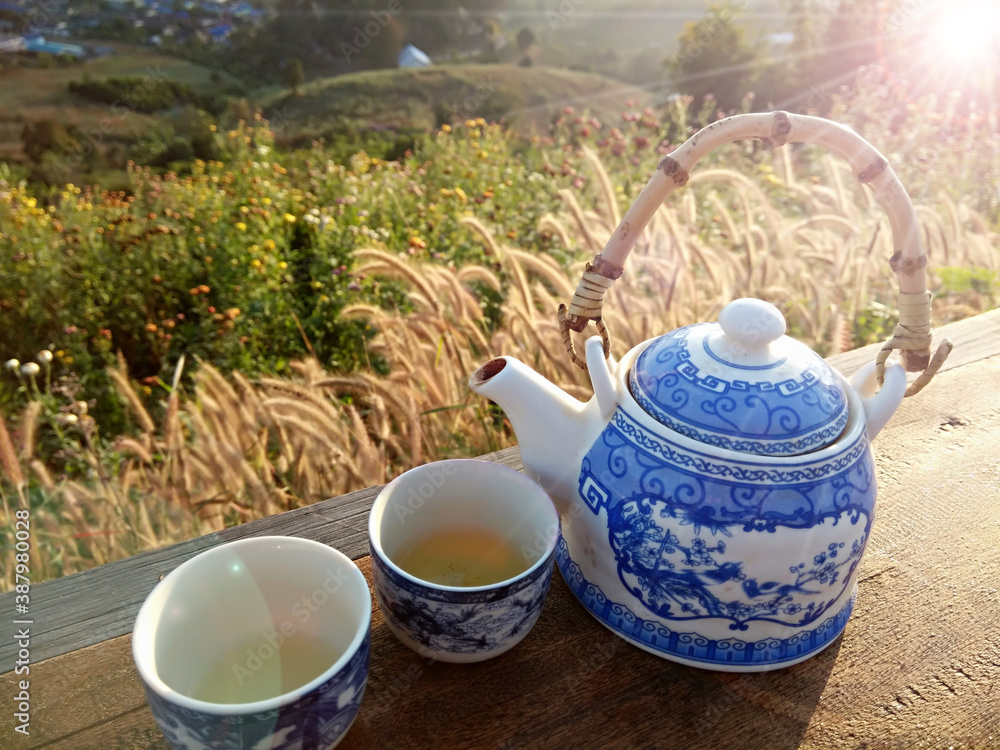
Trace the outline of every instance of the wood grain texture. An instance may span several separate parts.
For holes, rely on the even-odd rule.
[[[946,325],[932,331],[934,339],[933,350],[943,338],[949,338],[955,348],[939,372],[944,372],[996,355],[1000,350],[1000,309],[992,311]],[[827,361],[848,377],[866,363],[874,361],[877,353],[882,347],[882,341],[874,344],[830,357]]]
[[[626,644],[587,615],[557,575],[538,623],[521,645],[501,657],[475,666],[428,663],[398,643],[374,609],[371,675],[359,718],[341,745],[342,750],[459,748],[596,748],[993,748],[1000,747],[1000,412],[1000,356],[942,373],[934,387],[906,402],[876,442],[880,504],[862,567],[856,609],[843,636],[824,652],[802,664],[776,672],[748,675],[716,673],[676,665]],[[0,722],[0,747],[81,750],[166,749],[144,702],[129,651],[128,635],[32,666],[33,718],[30,742],[14,736],[9,722]],[[14,675],[0,676],[0,695],[12,695]],[[368,575],[368,558],[358,562]]]

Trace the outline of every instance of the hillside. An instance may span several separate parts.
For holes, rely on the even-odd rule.
[[[220,85],[212,81],[212,71],[208,68],[142,48],[123,44],[108,44],[116,50],[114,54],[65,67],[34,68],[17,67],[0,70],[0,161],[17,161],[21,159],[21,135],[23,124],[51,118],[99,135],[103,142],[132,138],[148,129],[158,118],[80,100],[67,92],[68,84],[88,76],[96,80],[118,76],[136,76],[152,80],[167,80],[188,84],[199,91],[211,91]],[[217,81],[230,86],[234,80],[223,73],[217,73]]]
[[[652,96],[641,89],[593,74],[544,67],[524,68],[513,66],[460,64],[418,69],[369,71],[313,81],[302,87],[298,98],[284,91],[263,101],[265,113],[286,140],[321,136],[349,127],[365,127],[375,130],[422,130],[446,122],[481,117],[488,120],[504,120],[521,131],[530,131],[551,121],[554,114],[567,106],[588,111],[598,117],[617,117],[628,99],[641,106],[653,102]]]

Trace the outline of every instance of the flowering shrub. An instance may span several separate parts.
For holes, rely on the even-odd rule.
[[[366,321],[338,317],[345,304],[362,303],[404,311],[408,305],[408,284],[354,273],[354,250],[367,246],[452,267],[488,261],[483,242],[460,221],[475,214],[499,238],[554,257],[564,267],[584,250],[540,229],[540,218],[558,210],[568,190],[582,206],[606,203],[613,194],[619,213],[639,191],[658,161],[701,124],[721,115],[708,97],[696,112],[689,97],[677,97],[663,112],[637,111],[629,101],[617,122],[604,122],[568,107],[554,122],[550,133],[524,142],[496,125],[474,118],[418,138],[413,152],[389,163],[359,152],[342,167],[321,144],[288,154],[277,154],[266,122],[258,121],[215,136],[220,161],[196,162],[188,176],[158,175],[142,165],[131,167],[129,195],[70,185],[47,196],[32,195],[25,187],[0,181],[0,356],[29,359],[42,348],[54,351],[56,372],[81,372],[85,394],[101,394],[107,385],[104,370],[121,352],[133,377],[149,385],[168,376],[182,352],[230,371],[283,373],[292,359],[313,353],[332,370],[350,370],[362,364],[384,372],[382,360],[367,346],[375,332]],[[791,217],[806,217],[818,210],[757,145],[746,142],[710,154],[705,167],[729,166]],[[918,194],[953,161],[951,143],[970,136],[941,130],[938,114],[926,111],[910,125],[921,132],[933,127],[920,149],[935,148],[936,162],[898,160],[906,183]],[[741,190],[751,189],[734,183],[691,202],[688,218],[704,240],[725,245],[734,235],[727,207],[744,214]],[[891,154],[906,139],[872,117],[859,119],[868,136]],[[496,327],[503,294],[482,285],[477,288],[487,327]],[[800,159],[797,169],[811,180],[822,180],[822,160]],[[613,177],[615,186],[598,184],[591,160],[597,159]],[[844,101],[836,115],[846,122],[863,110]],[[996,211],[995,196],[986,196],[980,210]],[[871,96],[885,97],[876,79],[869,87]],[[983,146],[997,149],[997,134],[988,135]],[[10,398],[9,383],[0,387],[0,403]],[[745,216],[748,221],[769,221],[775,217]]]
[[[363,322],[338,320],[337,312],[349,299],[396,309],[407,304],[400,284],[353,274],[352,252],[359,246],[376,246],[449,264],[483,258],[482,246],[457,220],[478,206],[510,235],[533,236],[538,216],[557,200],[541,184],[525,192],[527,166],[513,155],[510,140],[498,127],[479,122],[455,134],[440,132],[423,140],[417,155],[390,164],[358,153],[348,170],[331,161],[321,149],[280,156],[274,153],[271,134],[262,122],[217,135],[225,160],[195,163],[191,176],[156,175],[138,165],[129,170],[134,193],[127,195],[68,185],[44,203],[21,186],[0,186],[0,308],[5,324],[0,332],[0,352],[27,360],[42,347],[55,351],[56,365],[83,373],[85,387],[104,378],[103,370],[120,350],[136,378],[150,382],[169,373],[182,351],[230,370],[282,372],[292,358],[313,352],[329,366],[347,370],[362,362],[378,365],[364,350],[373,330]]]

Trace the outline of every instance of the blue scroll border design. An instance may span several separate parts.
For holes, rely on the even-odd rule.
[[[859,435],[853,444],[835,457],[824,460],[811,459],[809,454],[803,454],[801,463],[791,465],[786,469],[770,464],[757,464],[751,461],[725,461],[700,452],[675,446],[647,429],[619,407],[612,415],[612,423],[621,433],[625,440],[664,460],[670,465],[691,470],[701,475],[754,483],[776,483],[785,485],[816,481],[848,468],[861,458],[867,449],[867,441],[864,434]]]
[[[632,395],[641,407],[660,422],[681,434],[705,444],[731,450],[761,455],[794,455],[829,444],[840,435],[848,421],[848,412],[845,408],[833,423],[819,430],[814,431],[794,440],[775,439],[771,440],[761,439],[754,440],[729,438],[715,432],[700,430],[687,423],[673,418],[642,392],[634,391]]]

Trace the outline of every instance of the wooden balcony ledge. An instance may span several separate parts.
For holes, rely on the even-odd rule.
[[[657,658],[618,639],[583,611],[557,573],[540,620],[522,644],[499,658],[477,665],[429,664],[395,640],[373,604],[371,674],[360,713],[340,748],[504,748],[994,748],[1000,743],[1000,310],[940,328],[935,337],[950,336],[956,345],[948,364],[924,392],[906,401],[876,442],[880,505],[861,571],[856,609],[843,635],[827,650],[798,666],[762,674],[728,674],[688,668]],[[0,726],[0,747],[110,750],[167,748],[149,710],[130,653],[130,632],[139,606],[160,578],[196,553],[223,542],[256,535],[279,534],[311,538],[340,548],[368,575],[366,520],[378,486],[32,587],[31,734],[27,738],[14,732],[15,646],[6,636],[0,644],[0,691],[6,707]],[[847,375],[875,356],[871,347],[832,357],[830,362]],[[520,469],[516,448],[485,457]],[[14,619],[13,593],[0,595],[0,611]]]

